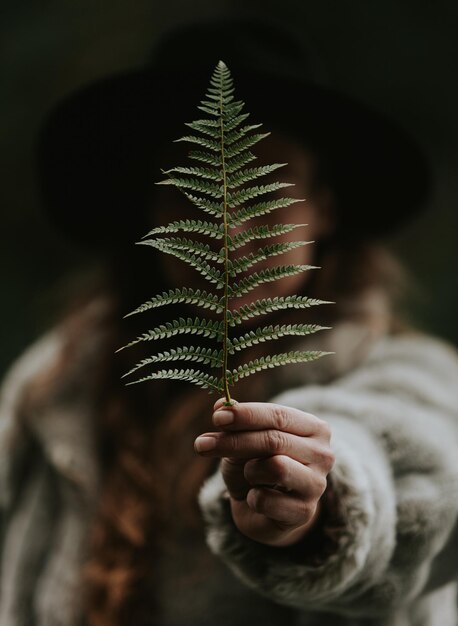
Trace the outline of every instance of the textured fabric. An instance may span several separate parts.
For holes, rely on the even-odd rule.
[[[210,477],[199,494],[210,550],[204,544],[204,529],[199,537],[183,536],[177,543],[178,556],[165,555],[153,567],[160,567],[161,626],[198,626],[208,618],[223,626],[258,623],[307,626],[457,626],[456,595],[458,532],[458,361],[454,352],[441,342],[419,335],[380,338],[363,326],[344,322],[329,333],[320,348],[338,352],[309,366],[274,370],[272,389],[283,389],[272,401],[313,412],[330,423],[336,463],[329,477],[329,510],[320,534],[287,549],[265,547],[239,534],[232,521],[220,473]],[[99,478],[94,439],[97,356],[107,337],[101,329],[95,334],[91,320],[99,320],[106,310],[102,300],[87,308],[88,332],[73,363],[66,385],[43,395],[36,394],[34,403],[26,402],[30,385],[40,388],[40,375],[51,379],[61,357],[65,337],[60,326],[41,338],[16,362],[3,383],[0,405],[0,500],[2,515],[0,622],[1,626],[78,626],[85,622],[81,610],[81,566],[86,556],[88,531],[97,498]]]
[[[335,515],[336,525],[330,518],[322,532],[334,535],[337,547],[321,564],[315,565],[292,557],[291,552],[261,545],[238,532],[232,520],[221,475],[217,474],[207,481],[200,494],[200,501],[208,526],[208,542],[212,550],[222,558],[239,578],[258,592],[287,606],[322,613],[319,624],[412,626],[457,625],[456,584],[458,576],[458,409],[458,361],[454,352],[438,341],[415,335],[381,340],[373,348],[367,359],[355,370],[331,385],[302,386],[277,395],[272,401],[313,413],[330,423],[332,431],[331,445],[337,459],[329,477],[339,510]],[[323,614],[333,612],[329,619]],[[440,570],[435,564],[440,559]]]

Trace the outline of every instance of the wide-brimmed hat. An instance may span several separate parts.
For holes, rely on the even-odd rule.
[[[99,80],[69,95],[50,112],[42,127],[37,144],[37,160],[43,204],[53,223],[69,236],[83,243],[110,247],[139,238],[148,226],[147,212],[151,211],[154,182],[162,178],[159,168],[184,163],[165,163],[160,159],[167,145],[185,132],[184,123],[202,116],[197,107],[205,92],[212,72],[219,59],[224,60],[233,74],[237,98],[244,101],[254,123],[262,122],[265,130],[279,131],[316,153],[325,176],[337,199],[338,233],[349,240],[382,237],[394,231],[424,206],[430,190],[429,167],[422,152],[414,140],[394,121],[363,104],[322,84],[319,69],[302,38],[270,23],[243,19],[209,21],[183,26],[168,33],[157,42],[149,62],[143,67]]]

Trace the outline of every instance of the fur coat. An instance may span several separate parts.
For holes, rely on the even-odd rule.
[[[325,516],[317,531],[304,541],[288,548],[272,548],[244,537],[233,524],[224,484],[219,472],[207,479],[199,495],[210,551],[203,545],[197,548],[213,559],[214,573],[192,591],[195,615],[190,600],[182,617],[173,617],[167,606],[176,606],[177,588],[171,572],[168,593],[164,586],[164,625],[201,624],[210,619],[219,625],[278,624],[313,626],[457,626],[458,532],[458,357],[444,342],[419,334],[368,334],[362,326],[343,322],[331,332],[323,349],[336,351],[336,357],[317,361],[315,366],[290,368],[272,401],[314,413],[330,424],[335,461],[324,497]],[[97,498],[98,474],[93,431],[94,414],[93,387],[70,384],[56,395],[32,406],[23,403],[24,389],[41,373],[57,366],[62,345],[62,331],[58,326],[40,339],[14,364],[3,383],[0,407],[0,502],[2,518],[0,621],[1,626],[73,626],[84,622],[79,602],[81,565],[84,559],[88,529]],[[75,364],[75,381],[84,370],[89,381],[92,358],[105,339],[102,333],[83,344]],[[100,316],[100,302],[88,310],[88,316]]]

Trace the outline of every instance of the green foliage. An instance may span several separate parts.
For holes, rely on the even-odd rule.
[[[230,402],[229,387],[242,378],[268,368],[311,361],[328,353],[317,351],[293,351],[257,358],[231,370],[228,365],[228,356],[257,344],[287,336],[304,336],[322,330],[321,326],[310,324],[265,325],[236,336],[229,336],[229,329],[234,328],[253,318],[286,309],[303,309],[325,303],[320,300],[294,295],[256,300],[238,307],[229,305],[240,296],[250,292],[263,283],[271,282],[316,268],[308,265],[277,265],[249,273],[249,269],[262,261],[310,243],[302,241],[268,243],[247,255],[233,253],[254,240],[268,240],[290,232],[305,224],[284,224],[251,226],[235,234],[230,231],[253,219],[299,202],[297,198],[285,197],[252,202],[262,196],[290,187],[290,183],[250,184],[287,164],[277,163],[255,167],[245,167],[256,158],[250,149],[270,134],[255,132],[261,124],[244,124],[250,114],[242,112],[245,103],[234,98],[233,81],[225,64],[221,60],[215,69],[205,96],[198,108],[208,116],[185,124],[194,132],[177,139],[197,147],[188,154],[198,165],[175,167],[162,172],[168,177],[158,184],[173,186],[185,195],[196,208],[211,217],[203,220],[184,219],[152,229],[139,243],[176,257],[200,273],[214,287],[211,291],[182,287],[158,294],[127,315],[133,315],[170,304],[185,303],[214,312],[222,318],[217,320],[198,317],[178,318],[160,325],[136,338],[124,348],[141,342],[169,338],[175,335],[192,334],[218,342],[221,347],[183,346],[158,353],[137,363],[124,377],[151,365],[172,361],[189,361],[222,370],[219,378],[199,369],[166,369],[154,372],[127,384],[160,379],[184,380],[226,396],[226,401]],[[193,239],[193,234],[208,237],[209,244]],[[220,240],[221,248],[214,245]]]

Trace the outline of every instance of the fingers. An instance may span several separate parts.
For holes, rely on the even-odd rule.
[[[227,489],[231,497],[237,500],[244,500],[248,492],[252,486],[246,479],[244,475],[244,468],[246,461],[228,458],[222,458],[220,467]]]
[[[274,455],[286,455],[301,463],[321,466],[326,472],[330,471],[334,463],[334,456],[329,446],[319,440],[308,437],[303,437],[276,430],[262,430],[258,431],[230,432],[222,432],[206,433],[195,440],[195,450],[203,456],[220,457],[228,457],[239,460],[273,456]]]
[[[275,521],[285,527],[298,526],[307,523],[313,516],[317,506],[317,502],[312,500],[308,501],[298,496],[294,497],[269,488],[253,488],[248,492],[246,501],[249,508],[255,512],[264,515],[270,519]]]
[[[220,398],[215,402],[215,403],[213,407],[214,411],[218,410],[220,408],[226,408],[223,406],[226,402],[226,398],[224,397]],[[233,397],[231,400],[233,403],[237,403],[237,399],[236,401]]]
[[[255,459],[246,462],[243,469],[245,481],[251,486],[259,487],[266,486],[288,493],[293,492],[297,495],[319,499],[326,489],[327,483],[325,476],[320,472],[313,471],[308,467],[286,456],[277,455],[266,459]]]
[[[231,431],[271,429],[286,432],[300,436],[311,437],[320,437],[329,441],[331,436],[330,429],[326,422],[313,415],[294,408],[272,403],[262,403],[252,402],[236,403],[230,407],[223,406],[226,399],[222,398],[215,403],[214,407],[213,422],[216,427]]]
[[[310,498],[320,499],[326,488],[327,482],[324,473],[315,471],[304,465],[286,456],[278,455],[266,459],[238,460],[224,457],[221,462],[221,470],[225,483],[232,498],[240,500],[245,498],[252,487],[270,487],[288,494]]]

